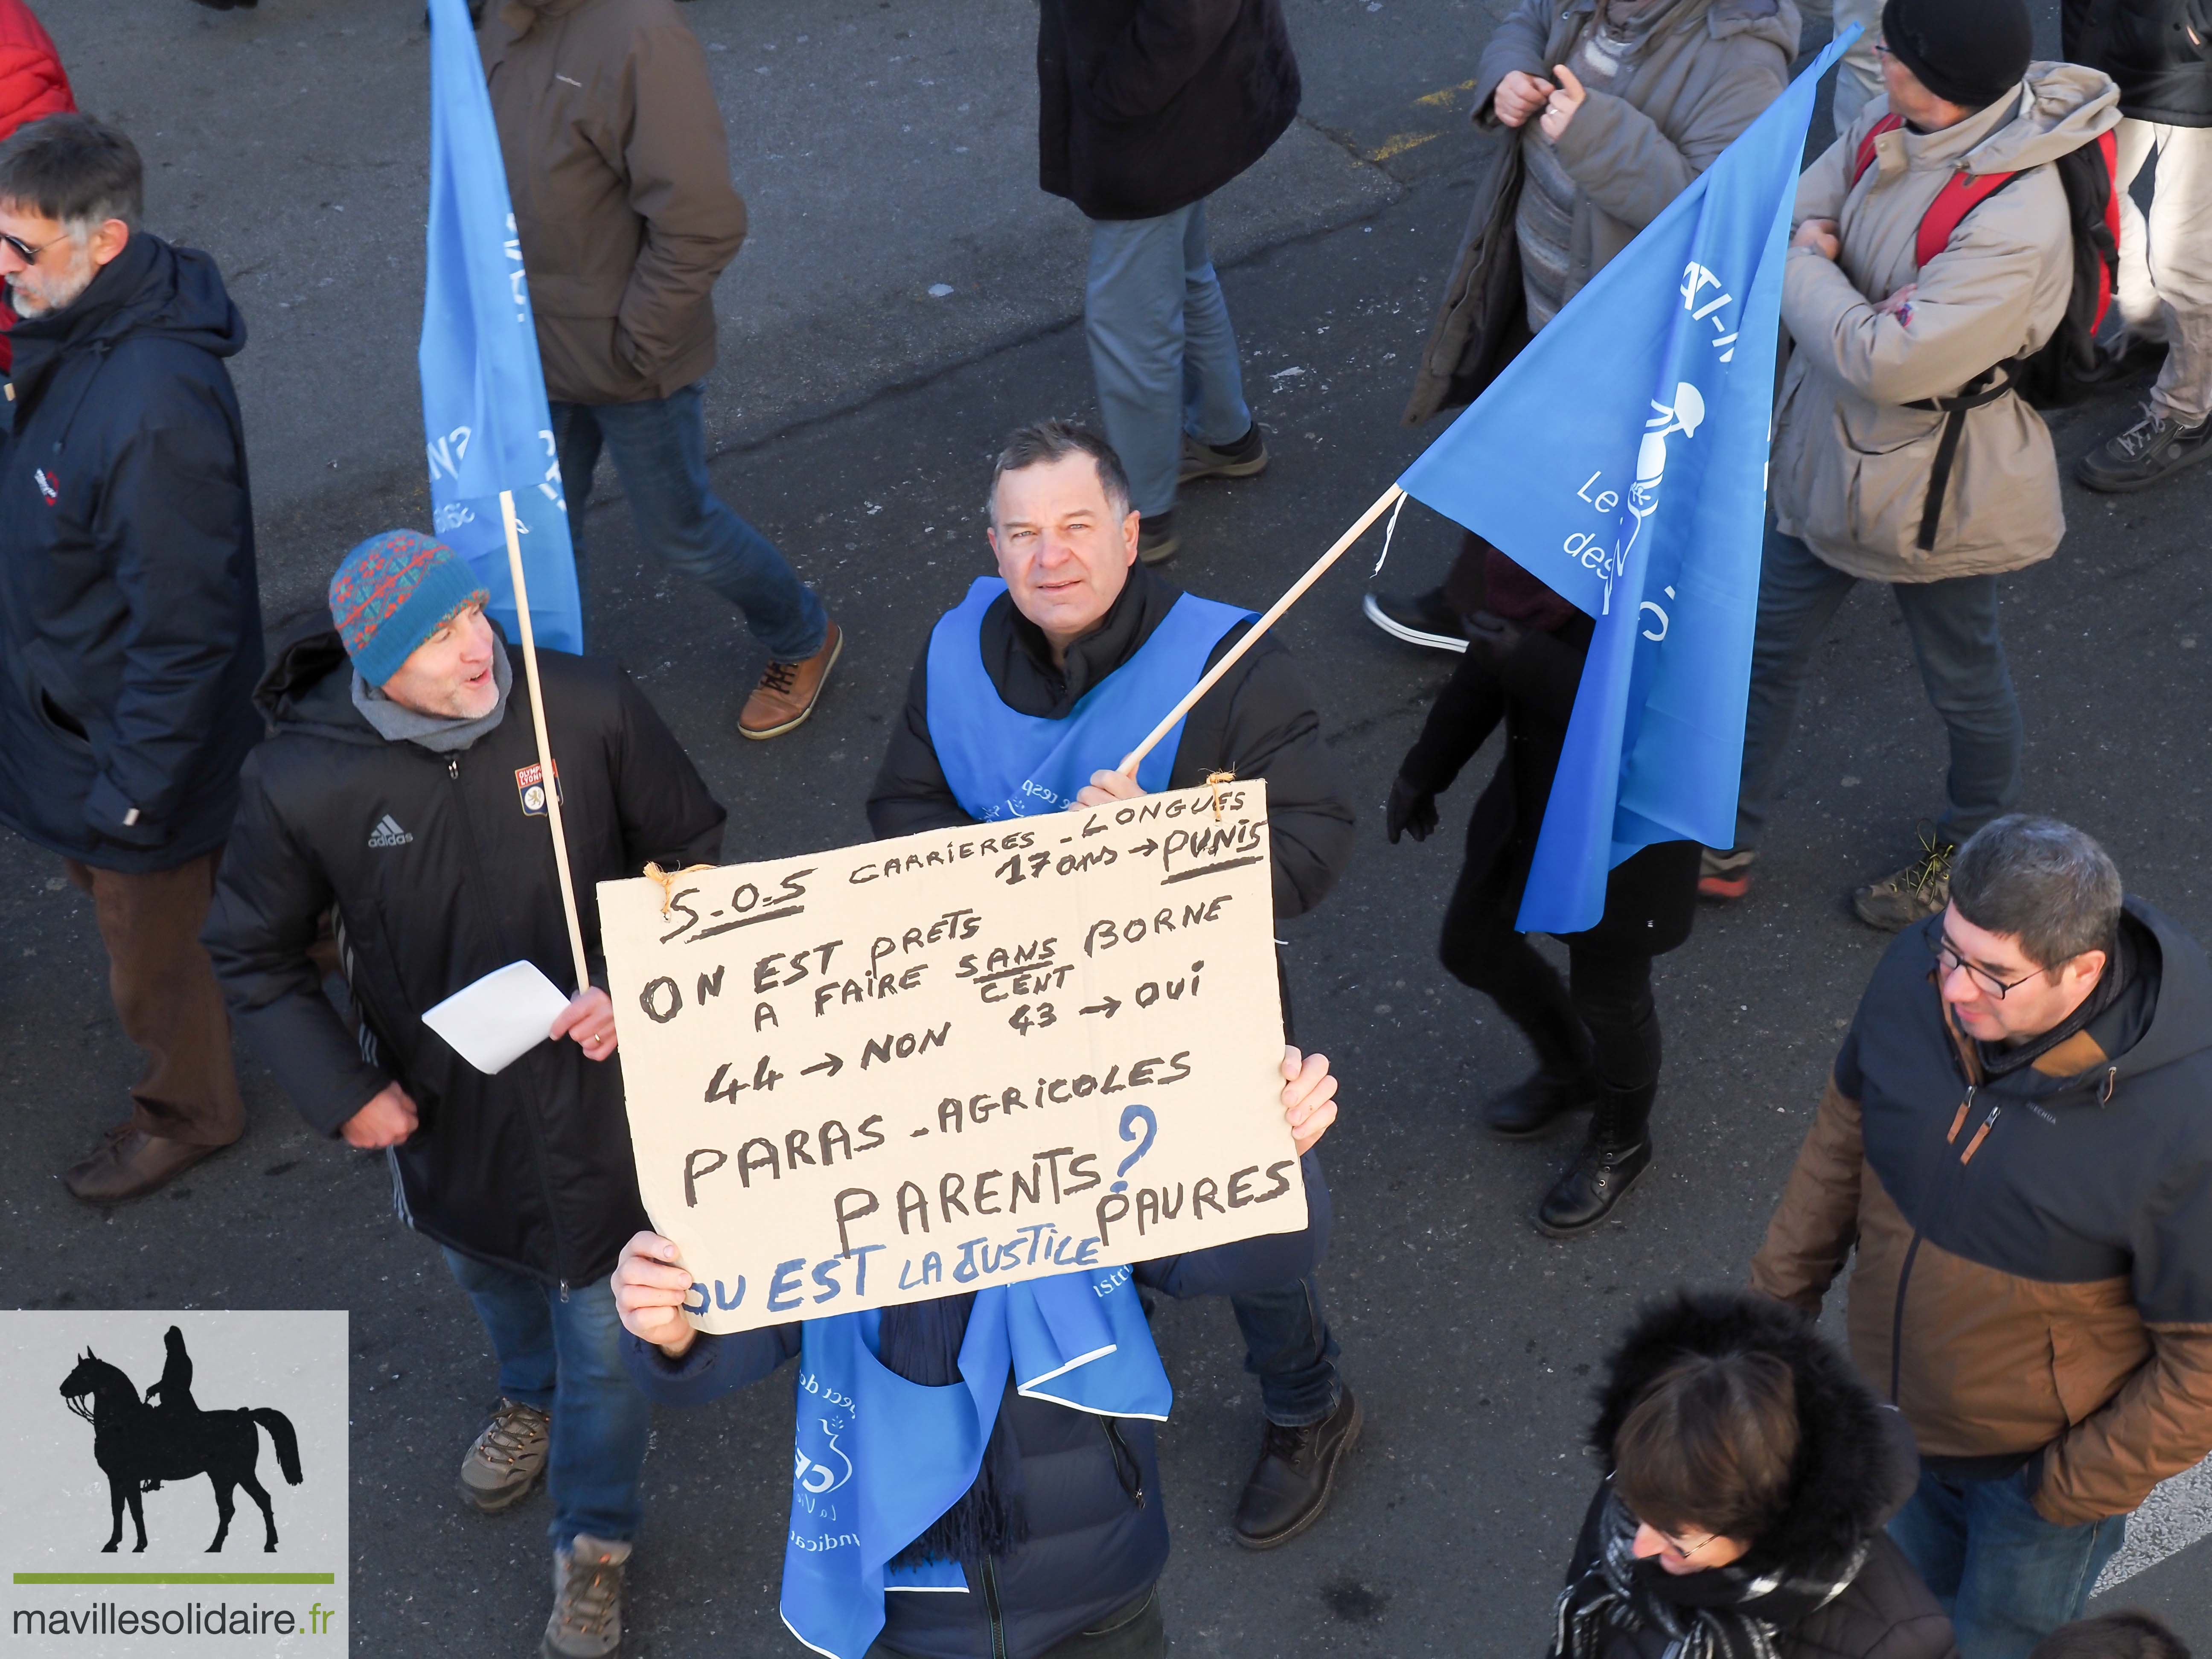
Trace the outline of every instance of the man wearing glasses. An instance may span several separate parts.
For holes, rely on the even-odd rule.
[[[250,697],[263,664],[253,526],[240,409],[224,362],[244,347],[246,329],[211,258],[143,230],[143,162],[127,136],[73,112],[31,123],[0,146],[0,270],[16,313],[7,431],[0,436],[0,823],[60,857],[70,880],[92,896],[118,1024],[148,1057],[131,1118],[113,1127],[63,1179],[77,1199],[103,1206],[145,1195],[239,1136],[245,1124],[223,1003],[199,935],[237,803],[239,768],[263,729]]]
[[[2212,1448],[2212,976],[2203,951],[2166,917],[2124,892],[2113,863],[2091,837],[2055,819],[2002,817],[1971,837],[1955,857],[1947,908],[1905,932],[1887,952],[1864,995],[1751,1274],[1755,1289],[1812,1313],[1856,1245],[1848,1296],[1850,1351],[1868,1381],[1902,1412],[1918,1439],[1923,1478],[1890,1531],[1952,1615],[1965,1659],[2024,1659],[2043,1635],[2081,1614],[2132,1512],[2158,1481],[2201,1462]]]

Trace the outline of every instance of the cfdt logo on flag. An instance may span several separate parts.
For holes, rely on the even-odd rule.
[[[345,1653],[348,1627],[348,1316],[343,1311],[208,1312],[0,1310],[0,1456],[10,1475],[0,1490],[9,1652],[136,1655]]]

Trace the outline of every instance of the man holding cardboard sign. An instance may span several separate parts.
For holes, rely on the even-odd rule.
[[[520,670],[482,611],[485,597],[451,549],[412,532],[391,532],[356,547],[331,583],[331,628],[290,641],[257,695],[276,732],[252,757],[206,940],[241,1034],[318,1130],[363,1149],[389,1148],[403,1218],[440,1244],[497,1351],[501,1400],[463,1462],[461,1497],[487,1514],[513,1506],[550,1473],[558,1594],[544,1651],[562,1659],[598,1659],[619,1645],[622,1568],[637,1525],[650,1411],[616,1357],[620,1333],[607,1280],[621,1244],[644,1220],[631,1160],[611,1009],[603,988],[583,986],[535,1046],[487,1076],[430,1030],[424,1017],[454,994],[520,963],[568,993],[574,975],[547,824],[547,788],[559,790],[574,868],[582,880],[632,873],[653,859],[683,865],[718,854],[725,814],[645,697],[615,666],[548,651],[539,659],[555,776],[543,779],[528,707],[509,707]],[[358,1036],[333,1010],[309,956],[322,915],[333,907]],[[599,951],[597,915],[582,915],[586,955]]]
[[[1049,421],[1017,430],[997,460],[990,498],[990,537],[1000,578],[981,580],[932,633],[868,805],[878,836],[1004,821],[1201,783],[1218,771],[1265,781],[1273,918],[1295,917],[1318,904],[1351,859],[1352,818],[1321,744],[1319,716],[1277,637],[1266,635],[1139,764],[1133,781],[1109,771],[1249,628],[1245,614],[1179,592],[1136,559],[1139,523],[1118,457],[1095,433]],[[1270,1547],[1310,1525],[1326,1504],[1337,1466],[1358,1434],[1358,1407],[1334,1365],[1335,1352],[1311,1278],[1233,1298],[1268,1423],[1260,1457],[1237,1510],[1236,1536],[1249,1547]]]
[[[800,1357],[793,1491],[781,1604],[785,1621],[807,1646],[838,1659],[1018,1655],[1036,1659],[1158,1659],[1168,1650],[1157,1584],[1170,1551],[1152,1425],[1167,1416],[1172,1395],[1138,1297],[1138,1285],[1177,1297],[1238,1292],[1310,1276],[1324,1250],[1331,1212],[1313,1147],[1335,1118],[1334,1082],[1322,1057],[1285,1051],[1279,1105],[1307,1205],[1304,1227],[1107,1270],[1085,1268],[842,1316],[817,1317],[721,1336],[698,1334],[693,1272],[672,1239],[643,1232],[626,1245],[613,1285],[629,1341],[624,1355],[645,1390],[665,1404],[697,1405],[767,1376]]]

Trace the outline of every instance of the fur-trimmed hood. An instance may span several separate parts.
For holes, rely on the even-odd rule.
[[[1918,1478],[1917,1450],[1900,1413],[1879,1403],[1843,1354],[1794,1309],[1745,1292],[1683,1292],[1648,1304],[1611,1355],[1598,1395],[1600,1412],[1589,1437],[1612,1474],[1613,1438],[1638,1395],[1668,1366],[1684,1356],[1763,1352],[1784,1360],[1796,1377],[1801,1439],[1784,1516],[1756,1541],[1745,1564],[1800,1572],[1830,1568],[1845,1560],[1910,1499]]]

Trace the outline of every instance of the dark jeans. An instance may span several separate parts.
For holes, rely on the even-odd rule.
[[[1231,1296],[1230,1301],[1248,1348],[1245,1369],[1258,1378],[1267,1420],[1282,1427],[1299,1428],[1320,1422],[1335,1410],[1343,1385],[1334,1364],[1340,1349],[1328,1328],[1320,1301],[1316,1279],[1310,1274],[1303,1280],[1267,1291]]]
[[[1946,805],[1937,823],[1940,839],[1957,843],[2015,805],[2021,788],[2022,722],[2000,636],[1996,577],[1983,575],[1892,586],[1928,696],[1948,730],[1950,751]],[[1774,781],[1790,733],[1802,684],[1813,652],[1856,579],[1825,563],[1802,541],[1769,528],[1765,541],[1750,687],[1735,842],[1738,849],[1757,847],[1763,831]]]
[[[1591,1063],[1605,1083],[1616,1090],[1637,1090],[1657,1080],[1662,1064],[1662,1038],[1651,985],[1651,957],[1567,939],[1571,981],[1564,984],[1556,970],[1512,925],[1502,896],[1484,873],[1463,871],[1445,915],[1439,953],[1444,966],[1463,983],[1490,996],[1529,1039],[1545,1071],[1556,1076],[1571,1075]]]
[[[209,957],[198,937],[210,913],[220,848],[171,870],[124,873],[64,860],[68,879],[94,897],[96,923],[109,958],[109,988],[122,1033],[146,1055],[145,1073],[131,1091],[135,1104],[131,1127],[190,1145],[223,1146],[238,1140],[245,1127],[245,1113],[234,1066],[228,1015]]]
[[[488,1265],[447,1249],[443,1254],[457,1282],[469,1295],[498,1356],[499,1390],[505,1397],[551,1413],[548,1485],[555,1512],[550,1532],[556,1550],[566,1548],[578,1532],[616,1542],[634,1539],[641,1520],[641,1474],[651,1425],[650,1406],[620,1360],[621,1328],[609,1279],[561,1290],[519,1272]]]
[[[678,569],[718,592],[740,607],[749,629],[777,661],[802,661],[823,648],[828,621],[819,598],[802,584],[775,547],[714,494],[708,474],[701,386],[694,384],[663,399],[598,406],[554,401],[550,410],[580,588],[585,569],[584,515],[601,448],[611,452],[641,543]]]
[[[1157,1583],[1142,1598],[1109,1614],[1097,1625],[1079,1632],[1054,1644],[1036,1659],[1163,1659],[1169,1650]],[[863,1659],[906,1659],[904,1655],[879,1640],[872,1644]]]
[[[2025,1659],[2045,1635],[2084,1614],[2097,1577],[2124,1542],[2126,1516],[2063,1527],[2045,1520],[2033,1507],[2030,1493],[2040,1462],[2033,1462],[2013,1476],[1994,1480],[1948,1480],[1923,1469],[1915,1495],[1888,1525],[1890,1534],[1951,1618],[1963,1659]]]

